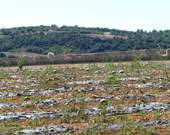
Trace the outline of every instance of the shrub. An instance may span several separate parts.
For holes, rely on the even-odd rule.
[[[110,76],[109,74],[106,80],[106,83],[111,84],[118,84],[119,82],[119,81],[116,76],[116,75],[111,74]]]
[[[16,58],[16,56],[12,55],[8,55],[8,58]]]
[[[6,57],[7,56],[3,53],[0,53],[0,58]]]
[[[131,67],[134,68],[138,69],[142,67],[141,60],[141,56],[138,56],[137,58],[136,56],[132,62]]]
[[[24,60],[23,59],[19,59],[17,62],[18,69],[21,70],[23,69],[24,64]]]

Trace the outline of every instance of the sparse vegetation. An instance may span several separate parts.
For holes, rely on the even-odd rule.
[[[168,76],[169,78],[170,65],[169,61],[163,61],[145,62],[138,59],[132,62],[112,63],[83,64],[65,65],[30,66],[24,66],[24,70],[18,72],[18,67],[0,68],[0,100],[1,104],[0,109],[0,133],[12,134],[25,129],[34,129],[38,127],[42,127],[46,128],[45,133],[48,134],[48,125],[61,125],[66,128],[69,127],[66,131],[56,128],[63,134],[69,134],[78,135],[82,134],[87,135],[98,135],[102,134],[115,135],[129,135],[134,134],[138,135],[163,134],[169,134],[169,123],[166,121],[170,119],[169,104],[169,85]]]

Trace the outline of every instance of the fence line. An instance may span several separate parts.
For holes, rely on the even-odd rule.
[[[96,62],[109,62],[126,61],[130,61],[138,57],[139,57],[143,60],[166,60],[170,59],[170,49],[165,50],[161,50],[153,49],[151,50],[144,50],[126,51],[119,51],[111,52],[93,53],[75,54],[66,54],[56,55],[51,57],[45,56],[47,55],[41,56],[37,56],[31,57],[27,56],[14,58],[10,58],[4,57],[6,58],[0,58],[0,66],[16,66],[18,61],[21,59],[24,61],[24,65],[33,65],[52,64],[56,64],[75,63]]]

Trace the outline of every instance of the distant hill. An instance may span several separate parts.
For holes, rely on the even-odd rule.
[[[44,26],[26,27],[22,27],[6,29],[0,29],[0,52],[16,52],[18,51],[34,53],[45,54],[50,51],[54,52],[55,54],[76,53],[90,53],[94,52],[117,51],[136,50],[145,49],[163,49],[170,48],[170,30],[162,31],[158,31],[154,30],[151,32],[146,32],[142,30],[139,30],[135,32],[129,31],[120,30],[103,28],[89,28],[73,26],[67,26],[57,27],[55,24],[50,26]]]

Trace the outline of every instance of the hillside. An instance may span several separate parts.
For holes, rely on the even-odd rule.
[[[170,48],[170,30],[162,31],[158,31],[154,30],[151,32],[146,32],[142,30],[139,30],[135,32],[103,28],[88,28],[73,26],[65,26],[59,27],[55,25],[49,26],[42,26],[28,27],[24,27],[5,29],[0,29],[0,52],[16,52],[18,51],[45,54],[50,51],[52,51],[56,54],[67,53],[86,53],[110,51],[117,51],[134,50],[160,48],[167,49],[165,48]]]

